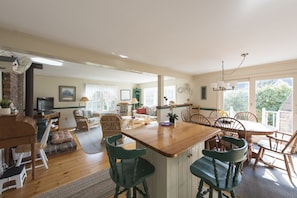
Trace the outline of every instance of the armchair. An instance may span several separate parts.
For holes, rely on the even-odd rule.
[[[77,127],[75,128],[80,129],[87,129],[89,132],[90,128],[95,127],[100,125],[100,116],[98,113],[94,113],[90,110],[82,109],[77,109],[73,111],[73,113],[76,123]]]
[[[113,113],[105,113],[107,114],[102,114],[100,121],[102,132],[102,138],[101,143],[103,143],[106,137],[115,135],[121,133],[121,116],[117,114]]]

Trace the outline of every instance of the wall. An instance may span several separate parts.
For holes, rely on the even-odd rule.
[[[75,127],[75,123],[74,118],[72,113],[74,109],[84,105],[79,100],[83,95],[84,97],[85,85],[88,84],[109,85],[118,87],[118,97],[120,100],[120,89],[130,89],[132,94],[132,88],[136,85],[127,83],[116,83],[88,80],[73,78],[65,78],[49,76],[34,75],[34,96],[33,107],[36,108],[36,98],[44,96],[45,97],[54,97],[54,107],[59,109],[55,110],[61,112],[60,123],[60,128],[66,128]],[[76,86],[76,101],[72,102],[59,102],[59,85],[72,86]],[[75,108],[69,108],[73,106]]]
[[[282,78],[287,77],[292,77],[294,82],[294,87],[296,90],[297,84],[297,60],[291,61],[279,62],[268,64],[258,65],[251,67],[244,67],[239,69],[230,76],[226,75],[225,77],[225,81],[229,81],[233,80],[238,81],[250,81],[250,89],[255,90],[255,85],[254,81],[260,79]],[[213,73],[203,74],[199,75],[195,75],[193,83],[195,88],[193,94],[193,104],[205,108],[215,108],[222,109],[223,104],[222,97],[222,92],[216,91],[211,91],[210,84],[217,81],[221,79],[221,72],[215,72]],[[296,99],[293,102],[293,120],[295,121],[293,124],[293,129],[297,129],[297,103]],[[207,100],[201,100],[201,86],[207,86]],[[293,98],[296,98],[297,98],[297,92],[293,91]],[[252,100],[250,103],[251,108],[254,108],[254,103]],[[251,93],[249,98],[255,98],[255,96]],[[224,73],[229,73],[233,70],[228,70]]]
[[[178,90],[178,88],[182,88],[186,85],[184,84],[189,84],[189,86],[191,89],[191,93],[184,91],[181,93],[180,93],[177,91],[176,92],[176,101],[174,101],[178,104],[182,104],[187,103],[187,99],[190,99],[190,103],[193,99],[192,95],[193,97],[192,91],[193,93],[194,86],[193,82],[191,78],[186,79],[176,78],[169,78],[166,80],[164,80],[164,86],[175,85],[177,90]],[[154,82],[152,83],[148,83],[138,84],[137,87],[143,90],[144,88],[154,87],[158,87],[158,82]],[[143,91],[141,93],[141,103],[143,103]]]

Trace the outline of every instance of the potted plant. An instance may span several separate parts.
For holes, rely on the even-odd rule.
[[[175,123],[175,120],[178,120],[178,115],[172,112],[169,112],[167,115],[168,118],[169,116],[169,120],[171,123]]]
[[[170,101],[169,103],[170,107],[170,111],[167,115],[168,118],[169,116],[169,121],[174,124],[176,119],[177,121],[178,119],[178,115],[174,113],[173,114],[173,110],[176,106],[174,101]]]
[[[0,110],[0,114],[4,115],[11,114],[10,103],[11,105],[11,100],[7,99],[2,99],[0,102],[1,109]]]

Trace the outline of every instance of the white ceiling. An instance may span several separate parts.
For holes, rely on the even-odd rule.
[[[21,1],[17,0],[2,0],[0,8],[0,27],[30,34],[63,43],[108,54],[127,55],[131,60],[167,68],[189,74],[199,74],[221,70],[221,61],[224,60],[226,69],[236,68],[242,59],[241,54],[245,52],[249,53],[242,67],[288,60],[297,59],[297,28],[296,24],[297,16],[297,0],[189,0],[185,1],[177,0],[89,0],[85,1],[63,0],[40,1],[34,0]],[[91,70],[88,76],[95,74]],[[81,69],[79,74],[83,75]]]

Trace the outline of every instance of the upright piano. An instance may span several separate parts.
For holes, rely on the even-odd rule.
[[[31,148],[32,170],[32,177],[34,180],[35,176],[35,159],[36,155],[35,151],[35,147],[37,132],[37,127],[36,122],[33,118],[25,116],[19,115],[0,115],[0,148],[4,148],[7,149],[18,145],[27,144],[31,144]],[[8,155],[6,155],[6,160],[8,160]]]

